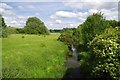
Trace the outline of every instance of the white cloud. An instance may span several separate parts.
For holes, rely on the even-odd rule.
[[[61,2],[118,2],[120,0],[64,0]]]
[[[18,9],[24,9],[24,7],[22,6],[18,6]]]
[[[99,10],[105,14],[103,15],[107,18],[105,19],[112,20],[118,20],[118,11],[115,11],[104,9]]]
[[[25,7],[29,9],[33,9],[36,8],[32,5],[29,5]]]
[[[2,14],[5,15],[15,15],[15,13],[13,11],[9,10],[4,10]]]
[[[32,5],[28,5],[24,6],[17,6],[17,8],[23,10],[30,9],[34,9],[36,8]]]
[[[14,20],[9,23],[13,24],[18,24],[18,22]]]
[[[17,27],[22,27],[20,28],[24,27],[25,24],[27,19],[27,16],[17,15],[10,16],[6,15],[8,16],[3,16],[5,20],[5,23],[10,26]]]
[[[45,24],[48,29],[63,29],[63,28],[74,28],[77,27],[80,24],[80,22],[78,23],[78,22],[66,22],[64,21],[64,22],[61,22],[59,24],[58,23],[56,23],[56,20],[48,20],[48,21],[45,21]],[[59,20],[57,20],[59,22]],[[61,21],[61,20],[60,21]]]
[[[73,8],[84,9],[108,9],[117,8],[118,7],[118,3],[116,2],[103,2],[96,0],[97,1],[85,2],[64,2],[65,6],[68,6]]]
[[[35,15],[39,15],[39,13],[35,13]]]
[[[11,9],[13,8],[5,3],[1,3],[0,1],[0,8],[5,9]]]
[[[53,26],[52,22],[50,25],[51,26]]]
[[[54,14],[50,16],[50,21],[44,21],[45,25],[49,27],[47,28],[52,28],[56,29],[58,28],[60,29],[66,27],[77,27],[80,23],[84,22],[87,16],[90,15],[95,12],[101,11],[103,12],[105,17],[107,18],[105,19],[114,19],[116,20],[118,16],[118,11],[116,3],[109,3],[111,2],[104,3],[99,0],[95,0],[93,1],[98,1],[96,2],[92,2],[93,0],[92,1],[90,2],[85,2],[90,0],[86,0],[82,2],[65,2],[64,4],[69,7],[73,7],[69,10],[76,9],[76,11],[74,10],[70,12],[71,11],[65,11],[65,8],[63,12],[62,10],[54,12]],[[29,17],[31,16],[16,15],[13,10],[13,8],[5,3],[3,8],[2,6],[2,9],[0,6],[0,11],[4,13],[4,17],[6,17],[5,19],[7,24],[12,25],[10,26],[20,27],[24,27],[26,21],[28,17]],[[23,10],[27,9],[30,10],[35,9],[35,7],[31,5],[22,5],[17,7],[20,9],[25,9]],[[66,23],[63,19],[63,18],[70,21],[71,18],[72,21],[70,22],[66,21]],[[33,15],[39,16],[39,13],[35,12]],[[78,22],[74,22],[73,19],[74,17],[75,21],[79,21]],[[79,0],[75,0],[73,1],[77,1]],[[78,10],[80,11],[77,11]],[[32,16],[32,13],[31,14]],[[64,21],[61,21],[62,20]]]
[[[89,12],[91,14],[99,12],[97,9],[90,9]]]
[[[68,2],[63,2],[65,6],[72,7],[73,8],[77,11],[76,9],[85,10],[84,12],[79,12],[81,11],[77,12],[73,12],[59,11],[55,13],[55,14],[50,17],[53,18],[57,18],[61,17],[74,18],[78,18],[82,23],[86,18],[87,16],[97,12],[101,12],[100,11],[105,14],[103,15],[107,18],[106,19],[111,20],[115,19],[113,20],[119,20],[117,19],[118,17],[118,3],[116,2],[106,2],[103,0],[103,2],[100,0],[85,0],[81,2],[78,1],[80,0],[73,0],[75,1],[71,0]],[[69,15],[72,13],[74,15]]]
[[[19,15],[20,16],[16,16],[20,19],[26,19],[27,17]]]
[[[76,14],[72,12],[62,11],[58,11],[53,15],[49,17],[54,19],[55,18],[63,17],[64,18],[72,18],[76,17]]]
[[[63,22],[60,20],[56,20],[54,21],[58,24],[61,24]]]
[[[73,26],[75,25],[71,23],[71,24],[68,25]]]
[[[98,1],[96,0],[0,0],[3,2],[84,2],[82,1],[87,2],[90,1],[88,2],[93,1]],[[103,2],[118,2],[120,0],[101,0]],[[99,1],[101,1],[99,0],[97,0]]]
[[[5,3],[0,3],[0,14],[5,15],[14,15],[15,14],[12,10],[13,8]],[[7,9],[7,10],[6,11],[6,9]]]

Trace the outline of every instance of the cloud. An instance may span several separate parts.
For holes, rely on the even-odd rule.
[[[46,5],[43,9],[42,6],[44,6],[36,3],[35,4],[37,5],[33,5],[31,2],[30,4],[24,3],[17,3],[13,5],[14,4],[9,3],[9,6],[8,3],[4,3],[4,7],[0,8],[0,11],[4,13],[5,21],[7,24],[16,27],[24,27],[26,21],[29,16],[32,15],[39,17],[43,22],[44,20],[45,25],[50,29],[61,29],[67,27],[71,28],[76,27],[83,22],[84,22],[87,17],[88,16],[95,12],[101,11],[102,12],[103,12],[106,19],[114,19],[116,20],[118,16],[117,5],[116,3],[112,2],[104,2],[106,3],[99,1],[101,0],[95,0],[98,2],[92,2],[94,0],[91,0],[91,2],[87,2],[85,2],[90,0],[87,0],[80,2],[76,2],[79,0],[74,0],[74,2],[68,2],[60,3],[61,6],[59,7],[55,5],[53,7],[53,2],[49,7],[49,4],[46,8]],[[42,8],[42,11],[39,10],[41,9],[38,9],[38,4],[40,8]],[[35,8],[36,6],[37,8]],[[44,4],[45,6],[45,3]]]
[[[13,24],[16,24],[18,22],[14,20],[9,23]]]
[[[16,15],[10,16],[6,15],[8,16],[3,16],[5,20],[5,23],[9,26],[21,28],[25,26],[26,21],[28,17],[29,16]]]
[[[1,13],[4,15],[15,15],[15,13],[13,11],[9,10],[5,10]]]
[[[14,15],[15,13],[11,10],[14,8],[10,6],[5,3],[0,3],[0,14],[5,15]],[[7,10],[6,11],[6,9],[7,9]]]
[[[35,15],[41,15],[39,13],[35,13]]]
[[[0,8],[5,9],[13,9],[13,8],[5,3],[1,3],[0,1]]]
[[[24,9],[24,7],[22,6],[18,6],[18,9]]]
[[[104,13],[104,17],[105,16],[107,20],[118,20],[118,11],[115,11],[104,9],[99,10]]]
[[[0,0],[3,2],[84,2],[82,1],[86,2],[90,1],[88,2],[92,1],[90,2],[95,1],[101,1],[99,0]],[[120,0],[100,0],[103,2],[118,2]]]
[[[54,14],[49,17],[52,19],[69,18],[67,19],[72,18],[76,18],[74,19],[79,20],[80,23],[84,22],[87,17],[88,16],[92,14],[97,12],[101,12],[104,13],[104,17],[108,20],[118,20],[118,2],[108,2],[104,0],[100,1],[102,0],[85,0],[80,2],[79,0],[68,0],[70,1],[66,2],[67,1],[63,2],[64,5],[68,7],[70,7],[74,9],[72,12],[64,11],[58,11],[54,13]],[[73,26],[73,24],[70,24],[70,26]],[[77,11],[77,9],[79,10],[81,11]],[[76,12],[73,11],[76,10]]]
[[[36,8],[32,5],[26,5],[22,6],[17,6],[18,9],[23,10],[30,9],[34,9]]]
[[[54,21],[58,24],[61,24],[63,22],[60,20],[56,20]]]
[[[62,20],[47,20],[49,21],[45,21],[45,24],[48,29],[58,29],[69,28],[73,28],[77,27],[80,23],[81,22],[64,22],[66,21],[62,22],[60,21]],[[61,23],[56,23],[56,21],[60,22]]]
[[[92,3],[97,2],[119,2],[119,0],[62,0],[62,2],[94,2]]]
[[[64,5],[67,6],[74,8],[83,9],[108,9],[117,8],[118,6],[117,7],[118,3],[116,2],[103,2],[96,0],[97,1],[85,2],[64,2]]]
[[[50,18],[54,18],[52,19],[61,17],[64,18],[72,18],[76,17],[76,14],[72,12],[62,11],[57,11],[54,15],[50,16]]]

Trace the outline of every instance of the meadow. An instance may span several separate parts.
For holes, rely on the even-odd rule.
[[[66,70],[66,67],[64,66],[65,58],[65,54],[67,50],[67,47],[64,43],[57,41],[57,39],[60,34],[58,33],[52,33],[49,35],[33,35],[17,34],[13,34],[11,35],[7,38],[3,38],[2,41],[2,70],[3,78],[62,78]]]

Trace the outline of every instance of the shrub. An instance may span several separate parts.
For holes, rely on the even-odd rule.
[[[22,38],[25,38],[23,35]]]
[[[117,28],[107,28],[104,33],[96,37],[89,43],[89,47],[91,50],[92,56],[90,57],[94,60],[93,61],[92,75],[98,78],[102,78],[101,77],[109,79],[111,78],[114,79],[120,79],[120,27],[115,27]]]
[[[43,43],[41,43],[41,47],[45,47],[47,46]]]
[[[5,29],[3,30],[2,31],[2,38],[7,38],[8,37],[8,33],[6,29]]]

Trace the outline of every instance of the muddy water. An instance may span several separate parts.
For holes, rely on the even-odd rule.
[[[78,54],[76,49],[72,44],[71,49],[73,53],[73,56],[71,57],[67,57],[66,64],[67,68],[75,68],[80,66],[80,64],[78,60]]]
[[[62,80],[66,80],[66,78],[81,78],[82,75],[80,69],[80,62],[78,60],[78,54],[76,49],[72,44],[71,49],[73,52],[73,56],[71,57],[67,57],[67,59],[65,65],[67,68],[67,70],[65,74],[62,79]]]

